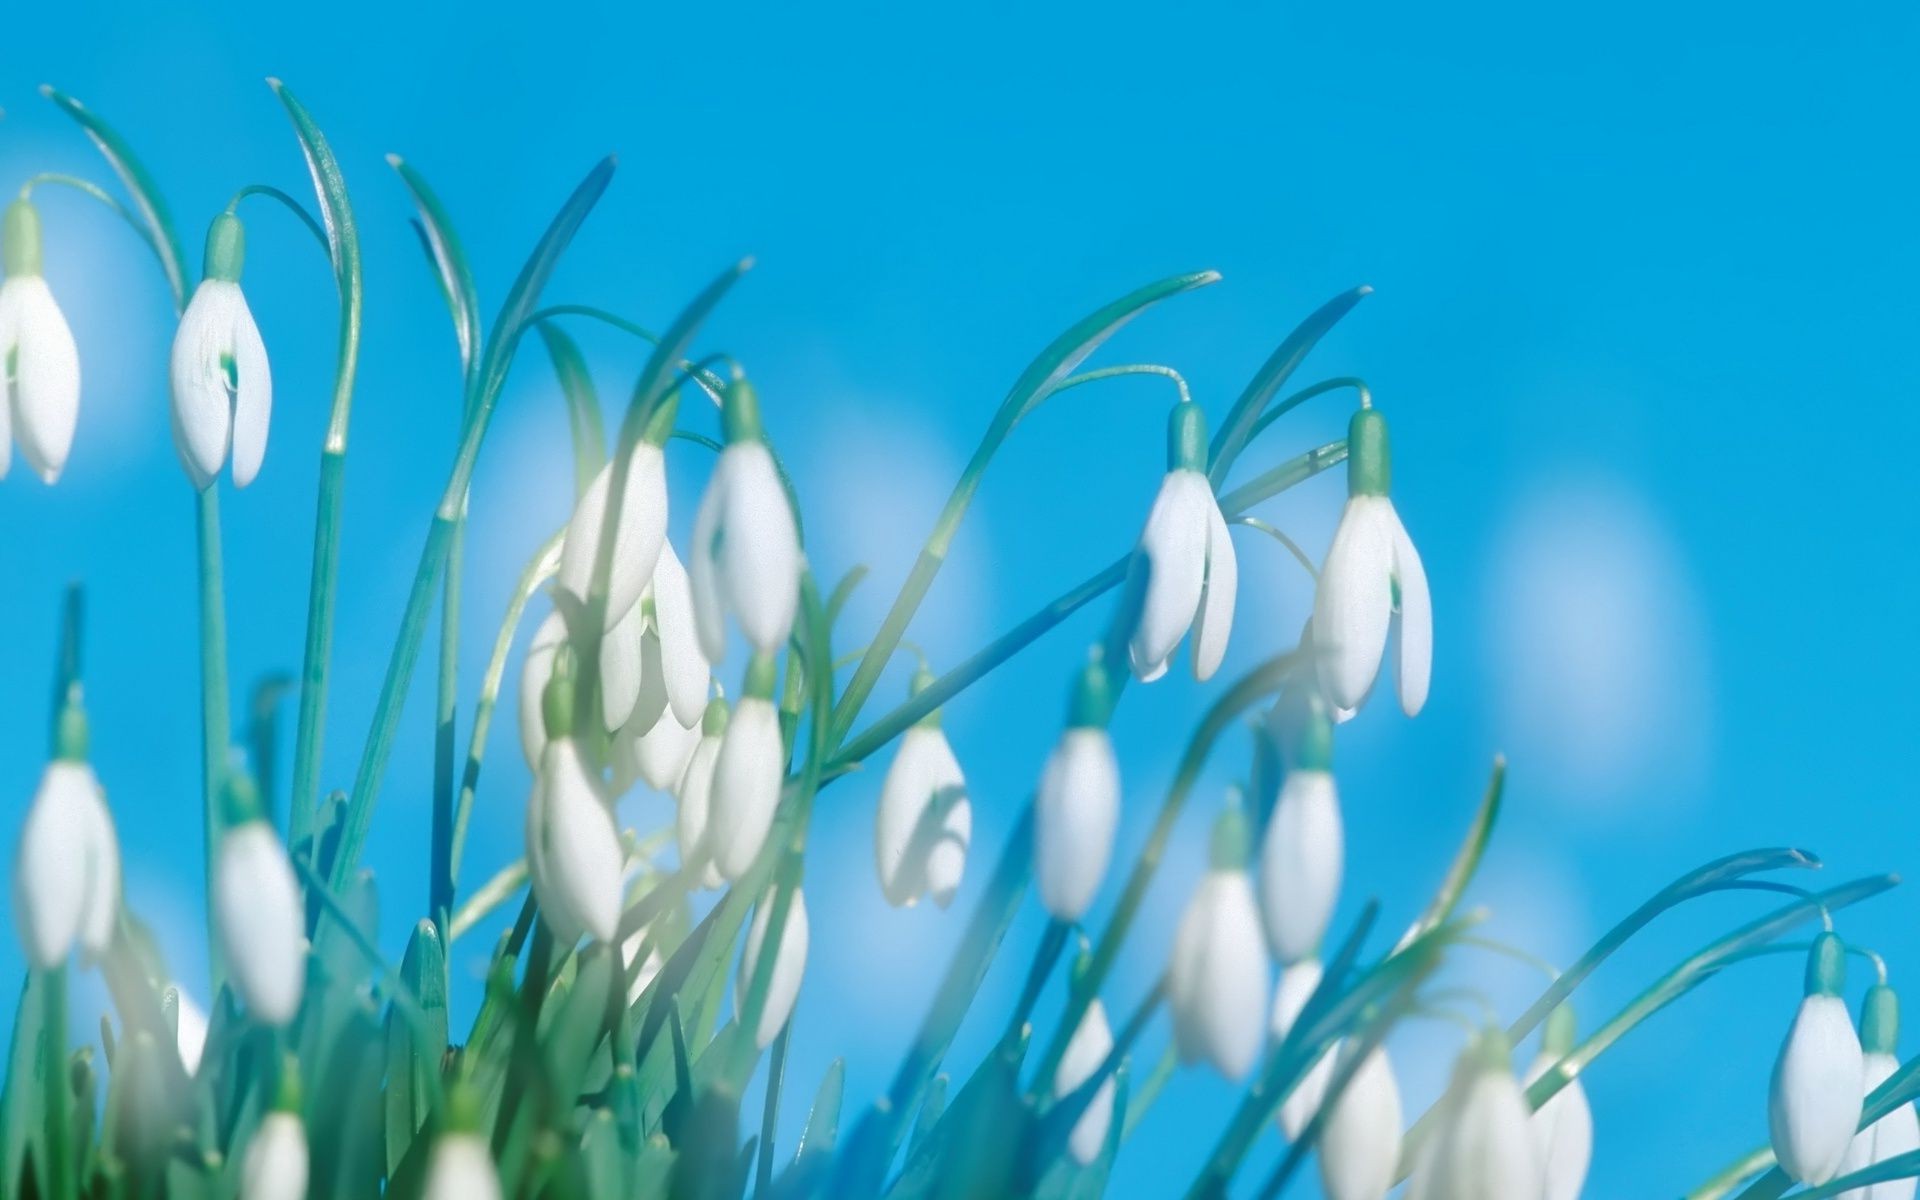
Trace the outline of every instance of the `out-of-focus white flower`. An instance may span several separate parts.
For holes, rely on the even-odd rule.
[[[1273,1041],[1277,1045],[1284,1040],[1297,1021],[1305,1005],[1322,981],[1324,968],[1317,958],[1307,957],[1282,967],[1275,993],[1269,1025]],[[1331,1078],[1334,1064],[1334,1049],[1330,1046],[1310,1067],[1281,1106],[1277,1120],[1289,1141],[1297,1141],[1322,1104]]]
[[[719,664],[725,652],[724,614],[731,610],[755,653],[772,656],[787,642],[797,611],[803,560],[796,523],[776,465],[762,435],[757,396],[744,377],[729,383],[722,414],[727,442],[697,512],[691,549],[690,582],[700,643],[709,664]]]
[[[17,441],[28,466],[47,484],[55,483],[68,457],[77,422],[80,380],[78,354],[72,334],[41,273],[42,251],[38,211],[24,198],[9,205],[0,221],[0,263],[6,276],[0,283],[0,480],[9,472],[12,442]]]
[[[892,906],[911,906],[925,892],[943,909],[951,902],[961,881],[972,830],[972,814],[963,773],[941,726],[937,708],[905,733],[883,782],[876,818],[876,863],[883,894]],[[931,674],[922,669],[913,686],[915,695],[931,684]]]
[[[1129,646],[1132,669],[1142,681],[1160,678],[1181,638],[1192,628],[1194,677],[1205,682],[1218,669],[1230,635],[1237,589],[1237,561],[1228,530],[1205,472],[1206,436],[1204,415],[1197,404],[1184,400],[1173,408],[1169,424],[1168,469],[1138,541],[1132,571],[1146,573],[1140,612]]]
[[[668,494],[662,445],[644,437],[631,448],[608,568],[604,628],[611,630],[638,602],[654,572],[665,541],[668,516]],[[557,583],[583,605],[588,601],[605,524],[616,459],[609,459],[582,494],[566,529],[557,578]]]
[[[1315,600],[1312,629],[1319,678],[1329,703],[1337,709],[1357,710],[1373,686],[1396,613],[1399,618],[1397,678],[1402,709],[1411,717],[1424,705],[1430,682],[1432,639],[1431,603],[1423,565],[1388,495],[1391,471],[1386,421],[1377,411],[1364,407],[1355,413],[1349,425],[1349,497],[1321,572]]]
[[[1868,992],[1863,1002],[1861,1026],[1864,1070],[1863,1093],[1872,1094],[1900,1067],[1897,1052],[1899,1012],[1896,993],[1884,983],[1876,983]],[[1912,1103],[1906,1101],[1854,1136],[1838,1174],[1849,1175],[1891,1158],[1920,1149],[1920,1123]],[[1910,1177],[1880,1182],[1840,1193],[1836,1200],[1913,1200],[1917,1181]]]
[[[1544,1168],[1546,1185],[1542,1200],[1577,1200],[1583,1189],[1592,1155],[1593,1122],[1589,1102],[1578,1076],[1570,1079],[1532,1114],[1531,1123],[1538,1156]],[[1563,1059],[1574,1047],[1574,1016],[1571,1007],[1564,1002],[1549,1015],[1542,1033],[1540,1052],[1523,1076],[1524,1084],[1529,1087]]]
[[[1167,995],[1178,1051],[1183,1061],[1205,1058],[1230,1080],[1242,1079],[1254,1065],[1265,1035],[1269,978],[1266,952],[1252,884],[1246,872],[1249,832],[1244,811],[1234,802],[1216,822],[1212,837],[1211,865],[1185,910],[1179,925],[1167,977]]]
[[[526,833],[529,874],[541,912],[561,944],[571,946],[583,933],[600,942],[612,942],[619,922],[624,852],[603,784],[584,759],[575,740],[562,735],[548,742],[542,770],[529,796]]]
[[[266,350],[239,283],[244,254],[244,230],[231,212],[216,216],[207,238],[204,276],[182,315],[171,351],[172,426],[179,458],[196,489],[210,486],[231,454],[233,484],[245,488],[259,471],[266,449],[272,408],[272,383]]]
[[[1065,1098],[1091,1079],[1111,1053],[1114,1043],[1107,1015],[1100,999],[1096,997],[1091,1001],[1062,1054],[1053,1085],[1053,1093],[1056,1100]],[[1110,1074],[1095,1091],[1091,1100],[1069,1134],[1068,1150],[1081,1166],[1090,1165],[1100,1154],[1107,1141],[1114,1112],[1115,1084]]]
[[[716,699],[709,703],[702,721],[701,732],[679,783],[676,831],[683,878],[704,888],[719,888],[726,881],[714,860],[709,837],[714,776],[723,737],[729,721],[729,711],[724,700]]]
[[[196,1074],[203,1055],[209,1028],[208,1015],[188,994],[182,986],[176,983],[169,986],[166,994],[170,996],[174,1005],[176,1048],[187,1076]]]
[[[697,728],[704,709],[711,681],[711,669],[701,649],[689,576],[669,543],[663,544],[648,594],[647,659],[648,681],[657,680],[674,718],[685,728]]]
[[[777,809],[784,772],[784,749],[777,711],[772,700],[775,668],[771,656],[758,653],[749,666],[742,697],[736,706],[722,737],[714,769],[706,845],[722,876],[736,882],[750,870],[765,843]]]
[[[1864,1067],[1862,1047],[1840,994],[1844,984],[1844,946],[1830,931],[1817,937],[1809,954],[1803,1000],[1776,1062],[1770,1091],[1769,1124],[1772,1145],[1780,1167],[1792,1178],[1810,1186],[1824,1183],[1836,1176],[1855,1135],[1862,1110]]]
[[[252,1019],[262,1024],[280,1028],[290,1023],[299,1011],[306,978],[305,902],[295,873],[279,836],[263,816],[255,782],[244,766],[236,763],[228,768],[225,791],[227,829],[220,841],[214,884],[215,921],[220,947],[235,989]]]
[[[1297,961],[1317,951],[1336,904],[1343,872],[1344,844],[1337,789],[1331,772],[1332,725],[1318,704],[1308,706],[1288,749],[1291,761],[1264,835],[1260,863],[1260,893],[1265,927],[1275,955],[1283,964]]]
[[[1490,1029],[1478,1035],[1461,1055],[1426,1152],[1419,1155],[1407,1195],[1424,1200],[1541,1200],[1546,1178],[1529,1122],[1531,1114],[1524,1094],[1512,1071],[1510,1048],[1502,1032]]]
[[[298,1115],[294,1112],[272,1111],[265,1116],[249,1144],[243,1161],[240,1194],[246,1200],[304,1200],[307,1192],[309,1169],[309,1150],[304,1128]]]
[[[1320,1173],[1327,1200],[1383,1200],[1392,1186],[1402,1143],[1402,1109],[1397,1083],[1384,1047],[1376,1046],[1361,1061],[1323,1123],[1319,1146]],[[1349,1056],[1353,1049],[1343,1042],[1340,1053]]]
[[[1076,923],[1091,905],[1108,868],[1118,819],[1120,785],[1118,767],[1107,726],[1113,704],[1106,670],[1098,660],[1088,663],[1076,681],[1065,730],[1044,767],[1036,797],[1034,836],[1035,870],[1040,898],[1054,919]]]
[[[46,767],[25,822],[16,854],[13,882],[14,916],[30,966],[47,971],[65,962],[77,940],[88,955],[100,956],[112,941],[121,893],[119,848],[101,786],[87,760],[87,725],[76,690],[62,711],[54,760]]]
[[[427,1170],[423,1200],[501,1200],[502,1193],[496,1168],[486,1141],[473,1131],[445,1133],[435,1142]]]
[[[700,737],[700,723],[685,728],[670,711],[663,715],[644,732],[637,731],[632,723],[622,729],[614,742],[612,751],[616,794],[625,792],[637,779],[657,791],[677,791]]]
[[[603,727],[610,731],[619,730],[629,722],[641,697],[643,685],[645,624],[642,604],[636,603],[603,635],[600,653],[600,681]]]
[[[802,982],[809,946],[809,923],[802,890],[797,885],[793,890],[779,945],[774,955],[763,1008],[755,1033],[756,1046],[762,1050],[769,1046],[790,1018]],[[762,948],[778,893],[777,888],[770,888],[757,905],[744,947],[734,994],[736,1018],[740,1017],[760,961]]]
[[[544,711],[544,695],[552,674],[555,655],[568,637],[563,613],[555,611],[548,615],[536,629],[523,658],[519,686],[518,711],[520,738],[524,756],[530,770],[537,774],[540,770],[547,738]]]

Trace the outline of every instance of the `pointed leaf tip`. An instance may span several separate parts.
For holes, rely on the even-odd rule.
[[[389,152],[384,156],[385,160],[391,168],[398,169],[403,165],[403,160],[402,156],[396,153]]]
[[[37,91],[44,97],[50,99],[56,99],[58,96],[58,91],[50,84],[44,83],[38,86]]]
[[[284,83],[280,78],[273,76],[268,76],[265,80],[268,86],[277,93],[284,89]]]

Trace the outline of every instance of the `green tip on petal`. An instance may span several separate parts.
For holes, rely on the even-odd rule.
[[[480,1097],[472,1085],[463,1080],[457,1080],[449,1086],[445,1100],[443,1134],[477,1134],[481,1132],[482,1108]]]
[[[89,756],[90,742],[89,725],[82,702],[79,684],[73,684],[59,715],[55,735],[54,755],[56,759],[69,762],[86,762]]]
[[[774,695],[777,673],[775,659],[771,654],[756,653],[749,662],[743,683],[742,693],[745,697],[771,701]]]
[[[1189,401],[1183,401],[1174,405],[1170,412],[1168,427],[1168,470],[1186,470],[1205,471],[1207,448],[1207,432],[1205,416],[1199,405]]]
[[[20,199],[9,205],[0,219],[0,266],[7,277],[38,276],[42,270],[42,247],[40,223],[37,210],[28,200]]]
[[[1480,1071],[1511,1073],[1511,1046],[1504,1032],[1497,1028],[1490,1027],[1481,1032],[1467,1049],[1464,1056],[1469,1065]]]
[[[1350,421],[1348,436],[1348,475],[1350,495],[1386,496],[1389,492],[1391,480],[1391,460],[1386,422],[1382,414],[1371,408],[1363,408],[1356,411]]]
[[[223,815],[228,829],[264,818],[258,785],[243,756],[237,750],[231,757],[224,775],[222,794]]]
[[[1833,932],[1823,932],[1813,942],[1809,955],[1805,977],[1805,994],[1809,996],[1820,995],[1837,996],[1842,992],[1845,982],[1845,950],[1841,939]]]
[[[1069,728],[1104,728],[1109,723],[1113,706],[1112,687],[1106,668],[1100,658],[1095,656],[1083,667],[1076,680],[1069,705],[1068,724]]]
[[[301,1108],[302,1096],[298,1060],[292,1053],[283,1056],[271,1109],[276,1112],[298,1114]]]
[[[207,279],[238,283],[243,266],[245,253],[244,229],[238,218],[231,213],[224,212],[216,216],[208,232],[205,251],[204,272]]]
[[[574,706],[575,698],[574,657],[571,645],[563,643],[556,651],[553,661],[553,668],[542,695],[542,713],[546,736],[550,740],[571,736],[574,726]]]
[[[722,418],[725,439],[728,444],[763,440],[763,435],[756,390],[743,375],[732,380],[725,389]]]
[[[916,669],[911,681],[909,691],[910,697],[918,697],[936,682],[936,677],[928,664],[923,661]],[[916,723],[919,727],[936,728],[940,725],[940,709],[936,707],[931,710]]]
[[[1317,689],[1304,688],[1300,691],[1310,693],[1310,699],[1302,706],[1292,746],[1292,764],[1294,769],[1328,771],[1332,769],[1334,743],[1333,724]]]
[[[1251,824],[1237,789],[1226,807],[1215,820],[1210,837],[1209,855],[1211,869],[1218,871],[1240,871],[1245,869],[1250,859],[1252,836]]]
[[[723,735],[729,722],[730,710],[725,699],[715,698],[709,701],[702,718],[702,733],[704,737],[717,738]]]
[[[1576,1024],[1575,1015],[1570,1003],[1563,1002],[1547,1016],[1541,1039],[1541,1050],[1544,1055],[1555,1060],[1563,1059],[1574,1047],[1576,1035]]]
[[[1862,1048],[1867,1053],[1895,1055],[1898,1041],[1899,1017],[1898,999],[1894,989],[1884,983],[1876,983],[1867,992],[1862,1002],[1861,1031]]]
[[[657,447],[664,447],[671,437],[677,418],[679,403],[679,392],[677,387],[658,400],[647,417],[642,432],[642,440]]]

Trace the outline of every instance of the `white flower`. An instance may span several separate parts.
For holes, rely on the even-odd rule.
[[[708,889],[720,887],[725,881],[714,861],[709,841],[713,781],[723,735],[729,719],[725,702],[716,698],[709,705],[698,741],[692,752],[679,783],[676,831],[683,876],[689,883]]]
[[[696,728],[704,711],[711,680],[710,668],[701,648],[690,579],[670,543],[663,544],[650,587],[651,618],[648,630],[650,656],[647,660],[650,679],[658,679],[673,715],[683,727]]]
[[[83,758],[62,756],[46,767],[23,828],[16,856],[13,884],[14,916],[30,965],[46,971],[64,963],[77,940],[89,955],[102,955],[112,940],[120,897],[120,855],[101,785]],[[84,755],[84,743],[74,754]]]
[[[1224,812],[1214,828],[1211,866],[1191,898],[1179,924],[1167,976],[1167,998],[1174,1025],[1175,1042],[1183,1062],[1205,1057],[1228,1079],[1241,1080],[1253,1066],[1265,1037],[1269,978],[1265,947],[1252,884],[1245,871],[1247,832],[1245,816],[1236,803]]]
[[[1382,1200],[1391,1188],[1402,1142],[1402,1111],[1398,1086],[1384,1047],[1375,1046],[1359,1064],[1323,1124],[1319,1145],[1320,1174],[1327,1200]],[[1341,1054],[1351,1054],[1351,1049],[1343,1045]]]
[[[0,282],[0,479],[6,476],[10,463],[12,442],[17,441],[28,466],[48,484],[55,482],[66,462],[77,422],[79,399],[79,360],[73,336],[41,273],[41,241],[37,211],[26,200],[17,200],[7,208],[0,231],[0,259],[4,260],[5,280]]]
[[[1511,1070],[1509,1049],[1503,1034],[1492,1029],[1478,1036],[1462,1055],[1427,1152],[1420,1156],[1408,1194],[1423,1200],[1541,1200],[1546,1178],[1529,1124],[1530,1112],[1524,1095]]]
[[[305,906],[301,890],[284,847],[270,824],[257,816],[232,824],[221,840],[215,879],[216,924],[222,951],[237,991],[252,1018],[263,1024],[278,1027],[289,1024],[300,1008],[306,975]],[[252,783],[229,780],[229,791]]]
[[[657,791],[677,791],[700,736],[698,720],[692,727],[683,727],[675,715],[666,713],[644,732],[637,731],[631,723],[622,729],[613,746],[613,754],[617,793],[623,793],[638,779]]]
[[[1861,1033],[1864,1051],[1863,1094],[1871,1094],[1891,1077],[1900,1064],[1896,1056],[1899,1011],[1897,998],[1892,988],[1878,982],[1868,990],[1862,1006]],[[1920,1122],[1910,1101],[1893,1109],[1853,1137],[1838,1174],[1849,1175],[1899,1155],[1920,1149]],[[1840,1193],[1837,1200],[1913,1200],[1917,1181],[1912,1177],[1885,1181]]]
[[[1828,932],[1816,939],[1809,958],[1806,993],[1774,1067],[1770,1094],[1769,1123],[1772,1145],[1781,1169],[1801,1184],[1818,1185],[1836,1177],[1857,1129],[1862,1109],[1864,1066],[1862,1048],[1840,993],[1844,980],[1844,951],[1836,937]]]
[[[190,1076],[196,1074],[203,1056],[209,1029],[209,1019],[205,1011],[176,983],[170,988],[175,1002],[175,1038],[177,1050],[186,1073]]]
[[[1323,980],[1323,967],[1317,958],[1307,957],[1283,967],[1275,993],[1269,1025],[1274,1045],[1280,1044],[1292,1029],[1309,999]],[[1279,1124],[1289,1141],[1297,1141],[1321,1105],[1330,1082],[1334,1065],[1334,1048],[1330,1046],[1307,1070],[1282,1105],[1278,1115]]]
[[[607,575],[605,627],[611,630],[638,602],[654,572],[665,541],[668,513],[668,498],[663,451],[653,442],[641,439],[633,447],[623,488]],[[607,462],[580,497],[566,531],[557,578],[558,584],[584,605],[589,595],[607,511],[614,461]]]
[[[1217,671],[1230,634],[1237,586],[1237,562],[1229,533],[1204,469],[1206,444],[1204,419],[1198,406],[1184,401],[1174,408],[1169,430],[1169,466],[1139,539],[1132,570],[1147,572],[1141,609],[1129,646],[1132,670],[1142,680],[1158,679],[1188,628],[1194,629],[1193,666],[1195,677],[1203,682]]]
[[[538,774],[547,740],[543,707],[544,694],[552,673],[556,653],[566,641],[567,632],[564,617],[559,611],[554,611],[543,620],[531,639],[522,663],[519,686],[518,709],[521,746],[529,769]]]
[[[1044,767],[1035,800],[1034,825],[1035,872],[1040,900],[1055,919],[1070,923],[1079,921],[1091,904],[1109,865],[1119,813],[1120,789],[1118,765],[1106,725],[1111,711],[1111,695],[1105,669],[1098,660],[1088,663],[1077,678],[1070,703],[1067,726]]]
[[[773,671],[771,659],[758,655],[750,669],[745,693],[733,712],[720,743],[714,771],[706,845],[720,871],[729,881],[738,881],[751,869],[772,827],[784,776],[784,749],[777,711],[771,699]]]
[[[621,730],[633,715],[643,690],[645,626],[641,603],[637,602],[602,636],[600,654],[600,685],[603,727],[610,731]]]
[[[757,1048],[768,1047],[790,1018],[802,982],[809,945],[809,926],[803,891],[794,887],[778,947],[774,955],[763,1007],[755,1035]],[[734,994],[735,1016],[740,1017],[761,957],[761,951],[776,900],[777,889],[771,887],[757,905],[744,947]]]
[[[1328,770],[1297,767],[1287,772],[1263,839],[1260,863],[1260,895],[1266,930],[1276,957],[1283,963],[1297,962],[1317,951],[1338,898],[1343,869],[1344,846],[1342,822],[1334,779]]]
[[[1107,1015],[1100,999],[1096,996],[1090,1003],[1062,1054],[1053,1084],[1053,1096],[1058,1100],[1072,1094],[1094,1076],[1112,1051],[1114,1043]],[[1115,1082],[1110,1074],[1100,1085],[1070,1132],[1068,1142],[1069,1152],[1081,1166],[1089,1165],[1099,1156],[1107,1141],[1114,1112]]]
[[[1593,1123],[1589,1102],[1578,1076],[1568,1080],[1533,1113],[1530,1122],[1539,1159],[1545,1171],[1546,1188],[1541,1200],[1577,1200],[1584,1186],[1592,1154]],[[1564,1002],[1549,1015],[1539,1054],[1522,1077],[1529,1087],[1565,1057],[1573,1046],[1573,1012]]]
[[[502,1193],[497,1172],[487,1143],[475,1133],[459,1132],[442,1135],[433,1146],[422,1200],[501,1200]]]
[[[883,781],[876,819],[876,863],[883,894],[892,906],[911,906],[926,892],[942,909],[950,903],[960,884],[971,836],[972,814],[962,770],[934,713],[902,735],[900,745]]]
[[[723,416],[728,440],[696,514],[691,551],[690,582],[700,643],[708,662],[716,664],[723,659],[725,644],[724,615],[730,609],[752,649],[761,654],[773,655],[787,642],[797,611],[803,560],[793,513],[772,456],[760,435],[757,398],[744,378],[729,384]]]
[[[309,1169],[309,1150],[304,1128],[298,1116],[291,1112],[273,1111],[265,1116],[248,1146],[243,1163],[240,1194],[246,1200],[303,1200],[307,1192]]]
[[[585,933],[600,942],[613,942],[620,919],[624,851],[603,786],[571,737],[554,737],[547,746],[541,772],[531,792],[527,808],[526,837],[529,872],[540,911],[562,945],[571,946]]]
[[[173,433],[179,457],[196,489],[209,487],[231,455],[233,485],[245,488],[257,474],[266,451],[272,404],[272,383],[265,347],[238,282],[245,241],[240,222],[227,212],[216,218],[208,234],[206,273],[182,315],[172,347],[170,370]]]
[[[1396,612],[1399,618],[1397,679],[1401,704],[1407,715],[1416,715],[1425,702],[1430,682],[1432,634],[1431,604],[1424,567],[1387,494],[1390,471],[1384,418],[1370,407],[1355,413],[1349,428],[1349,497],[1319,577],[1312,623],[1319,680],[1331,706],[1345,710],[1357,709],[1372,688]]]

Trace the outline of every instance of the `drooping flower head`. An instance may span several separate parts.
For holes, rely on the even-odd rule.
[[[664,452],[677,412],[677,400],[670,394],[651,413],[628,454],[606,573],[604,628],[610,630],[631,611],[654,576],[666,540],[668,500]],[[603,540],[618,454],[601,468],[578,501],[566,531],[557,578],[559,585],[585,606],[590,596]]]
[[[1363,407],[1351,417],[1348,438],[1348,499],[1318,580],[1312,624],[1318,675],[1328,702],[1337,710],[1356,710],[1371,691],[1397,613],[1398,619],[1397,682],[1402,708],[1411,717],[1423,707],[1430,684],[1432,632],[1431,602],[1423,566],[1388,494],[1391,474],[1386,418],[1370,407]]]
[[[719,754],[731,714],[724,699],[716,698],[709,703],[703,717],[699,737],[679,782],[676,830],[682,877],[694,886],[711,889],[721,887],[726,881],[714,859],[710,836],[714,779]]]
[[[771,451],[764,440],[756,392],[745,378],[735,378],[726,388],[723,415],[726,443],[695,518],[689,574],[700,643],[708,662],[717,665],[725,653],[725,615],[731,611],[751,648],[758,654],[775,655],[787,641],[797,613],[803,559],[795,518]]]
[[[972,814],[963,773],[940,724],[940,710],[932,710],[904,734],[884,780],[876,816],[876,864],[883,893],[892,906],[911,906],[925,893],[944,909],[951,901],[961,882],[972,831]],[[933,675],[923,664],[913,680],[912,693],[917,696],[933,683]]]
[[[501,1200],[502,1191],[498,1173],[488,1143],[481,1133],[480,1103],[468,1083],[456,1082],[449,1090],[444,1129],[434,1143],[426,1171],[422,1200]]]
[[[1769,1126],[1772,1145],[1779,1165],[1791,1178],[1808,1185],[1823,1184],[1837,1175],[1854,1137],[1861,1116],[1865,1071],[1861,1044],[1841,995],[1845,979],[1845,945],[1830,931],[1817,936],[1809,953],[1803,999],[1776,1062],[1770,1091]]]
[[[794,885],[779,942],[772,956],[771,973],[766,984],[764,1004],[755,1033],[756,1047],[766,1049],[790,1019],[803,978],[810,939],[809,922],[802,889]],[[779,889],[776,884],[760,898],[743,948],[735,994],[735,1014],[740,1017],[760,963]]]
[[[1259,883],[1265,928],[1274,953],[1282,964],[1297,962],[1318,950],[1338,899],[1344,864],[1344,836],[1337,789],[1332,773],[1333,727],[1322,700],[1311,686],[1295,689],[1277,712],[1286,772],[1262,841]]]
[[[1512,1071],[1510,1046],[1502,1030],[1488,1029],[1477,1035],[1460,1056],[1447,1094],[1442,1098],[1438,1122],[1416,1166],[1408,1194],[1424,1200],[1541,1200],[1546,1179],[1529,1123],[1530,1111],[1524,1094]]]
[[[1069,1096],[1092,1078],[1104,1063],[1113,1049],[1114,1040],[1103,1002],[1096,996],[1090,1002],[1067,1044],[1055,1075],[1053,1093],[1056,1100]],[[1115,1106],[1116,1081],[1110,1075],[1098,1088],[1069,1133],[1067,1150],[1082,1167],[1093,1163],[1107,1143]]]
[[[56,730],[53,761],[46,767],[26,819],[17,850],[13,880],[14,915],[28,962],[37,969],[49,970],[64,964],[77,941],[89,956],[101,956],[112,940],[121,897],[120,852],[102,788],[88,762],[88,731],[78,683],[73,685],[63,706]]]
[[[56,481],[66,462],[77,423],[80,381],[78,354],[70,328],[43,278],[41,232],[37,209],[23,197],[9,205],[0,219],[0,268],[4,268],[4,280],[0,280],[0,479],[7,475],[15,441],[30,469],[49,485]]]
[[[584,934],[611,945],[618,929],[625,855],[604,784],[573,736],[575,692],[571,648],[563,647],[558,653],[542,700],[548,737],[540,769],[529,797],[526,820],[527,860],[532,887],[543,916],[560,944],[571,947]]]
[[[1174,406],[1169,421],[1168,469],[1140,536],[1131,568],[1136,577],[1144,575],[1140,612],[1129,646],[1132,670],[1142,681],[1160,678],[1181,638],[1193,630],[1192,659],[1195,678],[1205,682],[1218,668],[1230,636],[1237,586],[1237,562],[1229,533],[1205,470],[1206,436],[1204,415],[1197,404],[1184,400]]]
[[[1578,1075],[1569,1079],[1532,1114],[1531,1122],[1537,1153],[1545,1173],[1544,1200],[1578,1200],[1584,1186],[1592,1154],[1593,1125],[1590,1104]],[[1575,1040],[1575,1018],[1571,1004],[1563,1002],[1550,1013],[1543,1028],[1538,1056],[1522,1077],[1529,1087],[1573,1051]]]
[[[1881,1086],[1900,1068],[1897,1053],[1899,1010],[1896,992],[1884,983],[1877,983],[1868,990],[1862,1004],[1861,1035],[1864,1058],[1863,1091],[1869,1095]],[[1849,1175],[1920,1148],[1920,1121],[1910,1100],[1899,1105],[1853,1136],[1838,1175]],[[1836,1200],[1913,1200],[1917,1181],[1910,1177],[1888,1180],[1840,1193]]]
[[[1306,1005],[1323,980],[1324,970],[1319,959],[1309,956],[1283,966],[1275,992],[1269,1023],[1271,1038],[1276,1046],[1283,1042],[1296,1024]],[[1288,1141],[1297,1141],[1320,1107],[1329,1085],[1334,1065],[1334,1047],[1329,1047],[1302,1076],[1280,1108],[1277,1120]]]
[[[231,456],[232,481],[237,488],[251,484],[262,463],[267,445],[272,405],[272,382],[266,350],[239,283],[244,257],[244,229],[232,212],[222,212],[211,225],[206,243],[205,274],[181,317],[172,348],[170,370],[173,434],[181,462],[196,489],[209,488]]]
[[[284,845],[266,818],[252,774],[237,757],[226,770],[223,795],[226,830],[221,839],[214,881],[215,923],[224,960],[228,965],[235,989],[252,1019],[269,1026],[285,1027],[299,1012],[306,979],[305,901]]]
[[[1034,836],[1035,871],[1040,898],[1052,917],[1064,922],[1078,922],[1092,902],[1108,868],[1118,818],[1120,785],[1117,762],[1107,728],[1113,703],[1106,667],[1095,657],[1078,675],[1070,702],[1066,729],[1044,767],[1036,798]]]
[[[1269,973],[1260,919],[1247,866],[1251,830],[1243,807],[1234,801],[1215,822],[1210,850],[1210,867],[1189,902],[1178,927],[1167,977],[1167,995],[1177,1048],[1183,1061],[1205,1058],[1228,1079],[1240,1080],[1253,1068],[1266,1032]]]
[[[1402,1142],[1402,1105],[1396,1079],[1384,1045],[1376,1045],[1362,1059],[1328,1114],[1320,1138],[1319,1155],[1322,1184],[1328,1200],[1382,1200],[1392,1187]],[[1342,1042],[1335,1069],[1343,1068],[1357,1049],[1353,1044]]]
[[[300,1115],[300,1096],[295,1058],[288,1056],[282,1071],[272,1108],[262,1119],[249,1144],[242,1165],[240,1194],[250,1200],[306,1200],[310,1165],[308,1140]]]
[[[785,751],[778,713],[773,701],[776,669],[772,656],[758,652],[749,664],[741,697],[727,724],[715,763],[706,844],[720,871],[729,881],[739,881],[750,870],[766,842],[777,809],[785,770]]]

